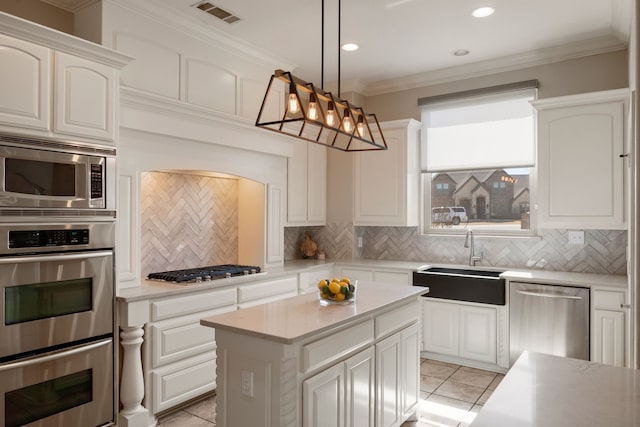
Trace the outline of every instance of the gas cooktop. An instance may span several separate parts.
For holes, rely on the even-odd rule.
[[[231,264],[219,265],[195,268],[162,272],[152,273],[148,274],[148,279],[153,280],[170,282],[178,284],[186,284],[199,283],[212,280],[228,278],[235,276],[258,274],[261,270],[259,266],[251,266]]]

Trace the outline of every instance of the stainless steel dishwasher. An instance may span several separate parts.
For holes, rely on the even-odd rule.
[[[510,364],[512,365],[524,350],[588,360],[590,356],[590,341],[589,336],[590,326],[589,307],[589,288],[535,284],[519,282],[511,282],[509,293],[510,343]]]

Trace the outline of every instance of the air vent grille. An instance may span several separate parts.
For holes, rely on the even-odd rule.
[[[229,24],[236,22],[240,20],[240,18],[225,10],[209,2],[197,3],[199,4],[193,5],[204,12],[208,13],[225,22]]]

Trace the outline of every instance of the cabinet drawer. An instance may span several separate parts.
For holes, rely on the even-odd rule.
[[[411,273],[405,272],[379,271],[373,271],[373,281],[389,284],[406,285],[411,285]]]
[[[593,303],[594,307],[601,308],[617,309],[621,309],[625,303],[625,292],[616,291],[594,290],[593,293]]]
[[[156,321],[187,314],[210,310],[236,304],[237,302],[236,288],[231,288],[227,289],[193,294],[186,296],[155,301],[151,303],[151,320]]]
[[[421,315],[419,300],[415,300],[401,307],[376,317],[375,322],[375,333],[376,339],[402,328],[407,325],[420,319]]]
[[[293,294],[297,294],[298,285],[297,277],[294,276],[247,286],[240,287],[238,291],[239,303],[258,299],[276,297],[279,295],[293,292]]]
[[[214,354],[206,354],[183,363],[171,365],[164,368],[152,371],[151,376],[153,391],[152,395],[153,403],[152,411],[154,414],[171,408],[181,403],[196,397],[207,392],[215,389],[216,383],[215,378],[216,364]]]
[[[235,310],[235,305],[228,307],[199,313],[186,317],[149,324],[148,339],[152,349],[152,367],[154,368],[205,352],[211,352],[215,355],[215,333],[214,329],[200,325],[200,319],[222,313]]]
[[[333,276],[333,268],[324,268],[322,269],[316,270],[300,273],[300,280],[299,287],[300,291],[304,292],[313,290],[317,289],[318,282],[322,279],[327,279],[331,280]]]
[[[302,352],[303,361],[302,366],[304,373],[319,368],[352,352],[363,346],[373,342],[373,333],[374,327],[373,320],[368,320],[356,325],[343,329],[336,333],[314,342],[308,344],[303,347]]]

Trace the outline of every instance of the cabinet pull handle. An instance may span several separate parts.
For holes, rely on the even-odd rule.
[[[629,157],[629,153],[623,153],[625,154],[620,154],[619,157],[622,158]]]
[[[620,308],[629,308],[632,306],[629,304],[620,304]]]

